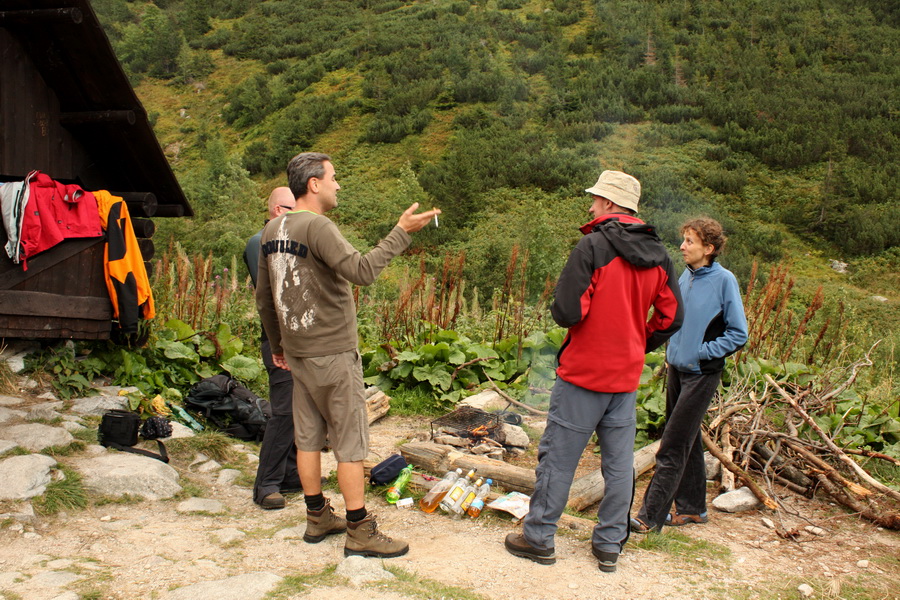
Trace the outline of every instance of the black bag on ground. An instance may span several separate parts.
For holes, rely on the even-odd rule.
[[[245,441],[261,440],[265,430],[266,423],[271,414],[271,408],[268,401],[261,399],[237,381],[225,374],[220,374],[200,381],[191,388],[185,400],[186,407],[201,414],[213,425],[224,433]]]
[[[149,421],[155,420],[151,431],[167,435],[158,435],[151,437],[144,435],[145,439],[155,439],[159,449],[159,454],[133,447],[138,443],[138,435],[142,431],[141,422],[141,417],[136,413],[130,411],[114,409],[106,412],[102,415],[98,431],[98,440],[100,444],[106,447],[150,457],[168,463],[169,459],[165,446],[158,438],[171,436],[172,428],[166,419],[159,417],[152,417],[144,425],[144,429],[147,429]]]
[[[375,485],[385,485],[394,481],[402,470],[408,463],[402,455],[398,454],[394,454],[373,467],[370,472],[370,484]]]

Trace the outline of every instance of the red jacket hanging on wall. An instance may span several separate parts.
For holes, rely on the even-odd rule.
[[[155,308],[148,276],[133,228],[127,207],[122,198],[115,196],[104,190],[94,192],[99,210],[99,217],[107,233],[108,240],[104,254],[107,285],[115,316],[118,320],[121,329],[126,333],[136,332],[139,318],[149,319],[155,317]]]
[[[26,181],[30,181],[28,201],[23,216],[20,242],[24,257],[22,260],[23,270],[27,270],[27,260],[67,239],[98,237],[103,236],[96,199],[93,194],[74,184],[66,185],[55,181],[45,174],[35,171],[30,174]]]

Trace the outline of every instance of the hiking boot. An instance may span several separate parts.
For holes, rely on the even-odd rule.
[[[537,563],[547,565],[554,564],[556,560],[554,548],[544,550],[533,547],[520,533],[509,533],[505,540],[505,548],[512,554],[519,557],[527,558]]]
[[[698,514],[682,514],[675,512],[676,513],[667,515],[666,522],[667,525],[676,526],[682,526],[690,524],[703,524],[708,522],[708,515],[706,512]]]
[[[266,510],[282,509],[286,506],[286,501],[283,495],[278,492],[274,492],[267,495],[258,503],[260,507]]]
[[[325,539],[328,535],[340,533],[344,532],[347,528],[347,523],[345,519],[335,515],[333,509],[330,504],[330,500],[326,499],[324,507],[317,511],[307,510],[307,525],[303,540],[308,543],[318,543]]]
[[[601,572],[612,573],[616,572],[616,564],[619,554],[620,553],[614,552],[602,551],[592,546],[592,553],[598,560],[598,567]]]
[[[408,552],[409,546],[405,541],[395,540],[383,534],[377,530],[377,525],[374,515],[370,514],[359,522],[347,522],[347,536],[344,551],[344,556],[358,556],[384,558],[389,558],[402,556]]]

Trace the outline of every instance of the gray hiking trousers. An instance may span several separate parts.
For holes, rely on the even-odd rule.
[[[601,468],[605,483],[605,493],[598,510],[598,523],[592,532],[592,546],[598,550],[619,553],[628,537],[628,523],[634,488],[633,456],[636,425],[636,392],[610,394],[590,391],[557,378],[552,391],[547,426],[539,445],[535,490],[531,498],[529,512],[525,517],[523,535],[532,546],[541,549],[553,548],[557,522],[563,512],[578,463],[592,433],[597,433],[601,451]]]

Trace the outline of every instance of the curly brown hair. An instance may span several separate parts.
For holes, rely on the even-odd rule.
[[[696,233],[704,245],[709,244],[714,247],[713,253],[709,256],[711,260],[715,260],[723,250],[727,240],[722,227],[718,221],[710,218],[697,218],[684,223],[679,231],[683,235],[686,231],[691,230]]]

